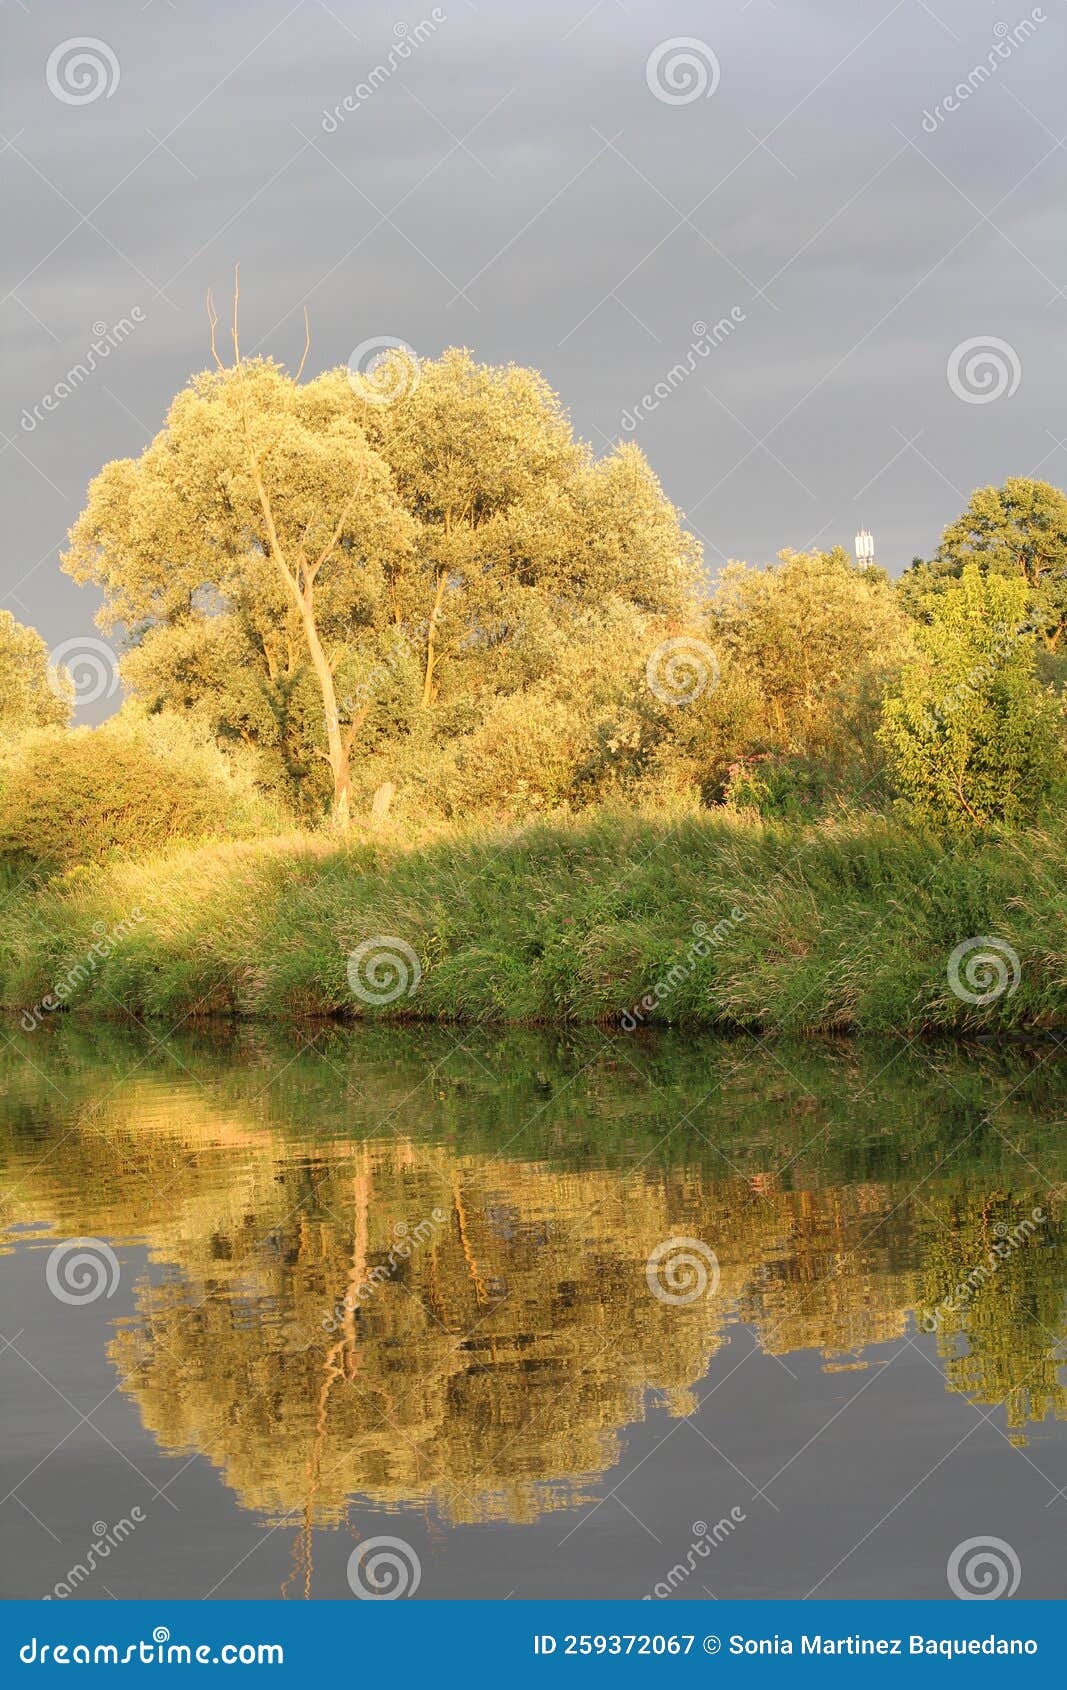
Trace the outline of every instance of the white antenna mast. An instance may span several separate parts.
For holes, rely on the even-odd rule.
[[[865,569],[873,565],[875,553],[873,536],[869,530],[862,529],[856,534],[854,545],[856,561],[861,569]]]

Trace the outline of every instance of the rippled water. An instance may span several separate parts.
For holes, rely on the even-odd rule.
[[[945,1596],[948,1557],[964,1539],[994,1535],[1013,1549],[1023,1597],[1061,1595],[1067,1476],[1063,1197],[1067,1087],[1057,1050],[579,1038],[396,1029],[171,1037],[65,1023],[26,1037],[10,1027],[0,1064],[0,1385],[3,1401],[3,1595],[345,1597],[352,1549],[382,1534],[401,1539],[421,1597],[490,1596]]]

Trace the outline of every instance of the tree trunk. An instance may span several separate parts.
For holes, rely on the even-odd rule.
[[[311,663],[320,687],[324,708],[329,764],[334,784],[333,813],[336,824],[343,832],[349,827],[351,816],[351,772],[350,747],[340,723],[333,673],[323,649],[314,618],[311,590],[309,586],[298,596]]]
[[[314,617],[314,570],[308,571],[306,561],[301,557],[297,564],[303,574],[303,585],[286,560],[278,536],[270,500],[260,471],[259,462],[246,421],[246,439],[255,487],[267,530],[269,551],[300,614],[311,661],[319,685],[323,703],[327,736],[328,760],[334,783],[333,814],[335,822],[342,831],[348,831],[351,813],[350,744],[341,730],[333,673],[321,643]]]
[[[435,645],[436,639],[436,628],[440,613],[447,576],[443,570],[437,581],[434,603],[428,624],[426,663],[421,703],[423,708],[427,708],[432,700],[432,686],[436,655]]]
[[[270,497],[267,491],[248,413],[242,398],[241,411],[245,443],[253,484],[264,520],[269,553],[301,617],[309,654],[320,688],[324,710],[329,762],[334,784],[333,813],[336,824],[344,831],[350,824],[351,797],[350,754],[356,726],[342,733],[332,670],[320,640],[314,616],[314,582],[321,567],[339,541],[345,517],[358,492],[358,486],[347,501],[332,538],[314,565],[310,566],[300,550],[297,554],[295,569],[291,567],[280,542]],[[238,330],[239,298],[239,265],[235,271],[233,322],[234,369],[244,380]],[[209,292],[208,309],[212,353],[219,370],[225,372],[215,341],[216,316]],[[310,334],[305,310],[306,344],[295,379],[299,384],[310,343]]]

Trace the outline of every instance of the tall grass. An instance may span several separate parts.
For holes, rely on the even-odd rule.
[[[1067,935],[1060,891],[1067,828],[948,841],[873,816],[800,830],[718,816],[642,817],[604,813],[590,819],[430,841],[416,848],[362,843],[346,847],[308,835],[175,851],[146,861],[75,872],[38,889],[1,892],[0,1002],[25,1012],[66,981],[70,1008],[176,1021],[186,1016],[384,1016],[495,1022],[569,1021],[775,1030],[986,1031],[1067,1027]],[[415,989],[377,1007],[354,993],[346,964],[357,945],[376,938],[398,938],[415,953],[422,974]],[[1005,990],[985,1005],[964,1001],[947,978],[950,955],[964,940],[992,937],[1007,962]],[[998,982],[995,972],[968,976],[964,957],[962,983],[976,995]],[[111,953],[84,966],[94,944],[126,923]]]

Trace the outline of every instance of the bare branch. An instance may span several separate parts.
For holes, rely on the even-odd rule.
[[[305,347],[294,379],[296,383],[300,381],[306,361],[310,347],[310,328],[308,310],[305,304],[304,309],[305,335]]]
[[[211,353],[220,371],[224,369],[221,358],[218,352],[216,342],[216,330],[219,318],[214,306],[212,290],[210,288],[207,293],[207,311],[209,326]]]
[[[241,359],[239,340],[239,275],[240,263],[235,264],[234,281],[233,327],[232,334],[236,364],[240,367]]]
[[[267,551],[302,622],[308,653],[322,693],[329,752],[323,754],[334,778],[334,816],[343,830],[348,826],[350,811],[350,750],[362,716],[342,732],[338,716],[334,680],[315,619],[312,588],[315,574],[338,542],[346,516],[362,484],[362,473],[332,537],[312,572],[299,542],[292,567],[286,555],[275,519],[271,498],[264,480],[262,455],[257,450],[248,403],[246,373],[242,359],[239,335],[239,263],[234,270],[234,292],[232,332],[240,412],[249,470],[265,527]],[[221,371],[223,367],[215,342],[217,315],[209,293],[208,306],[213,355]],[[303,369],[310,343],[309,321],[305,309],[305,349],[297,379]],[[272,450],[285,429],[284,420],[268,450]]]

